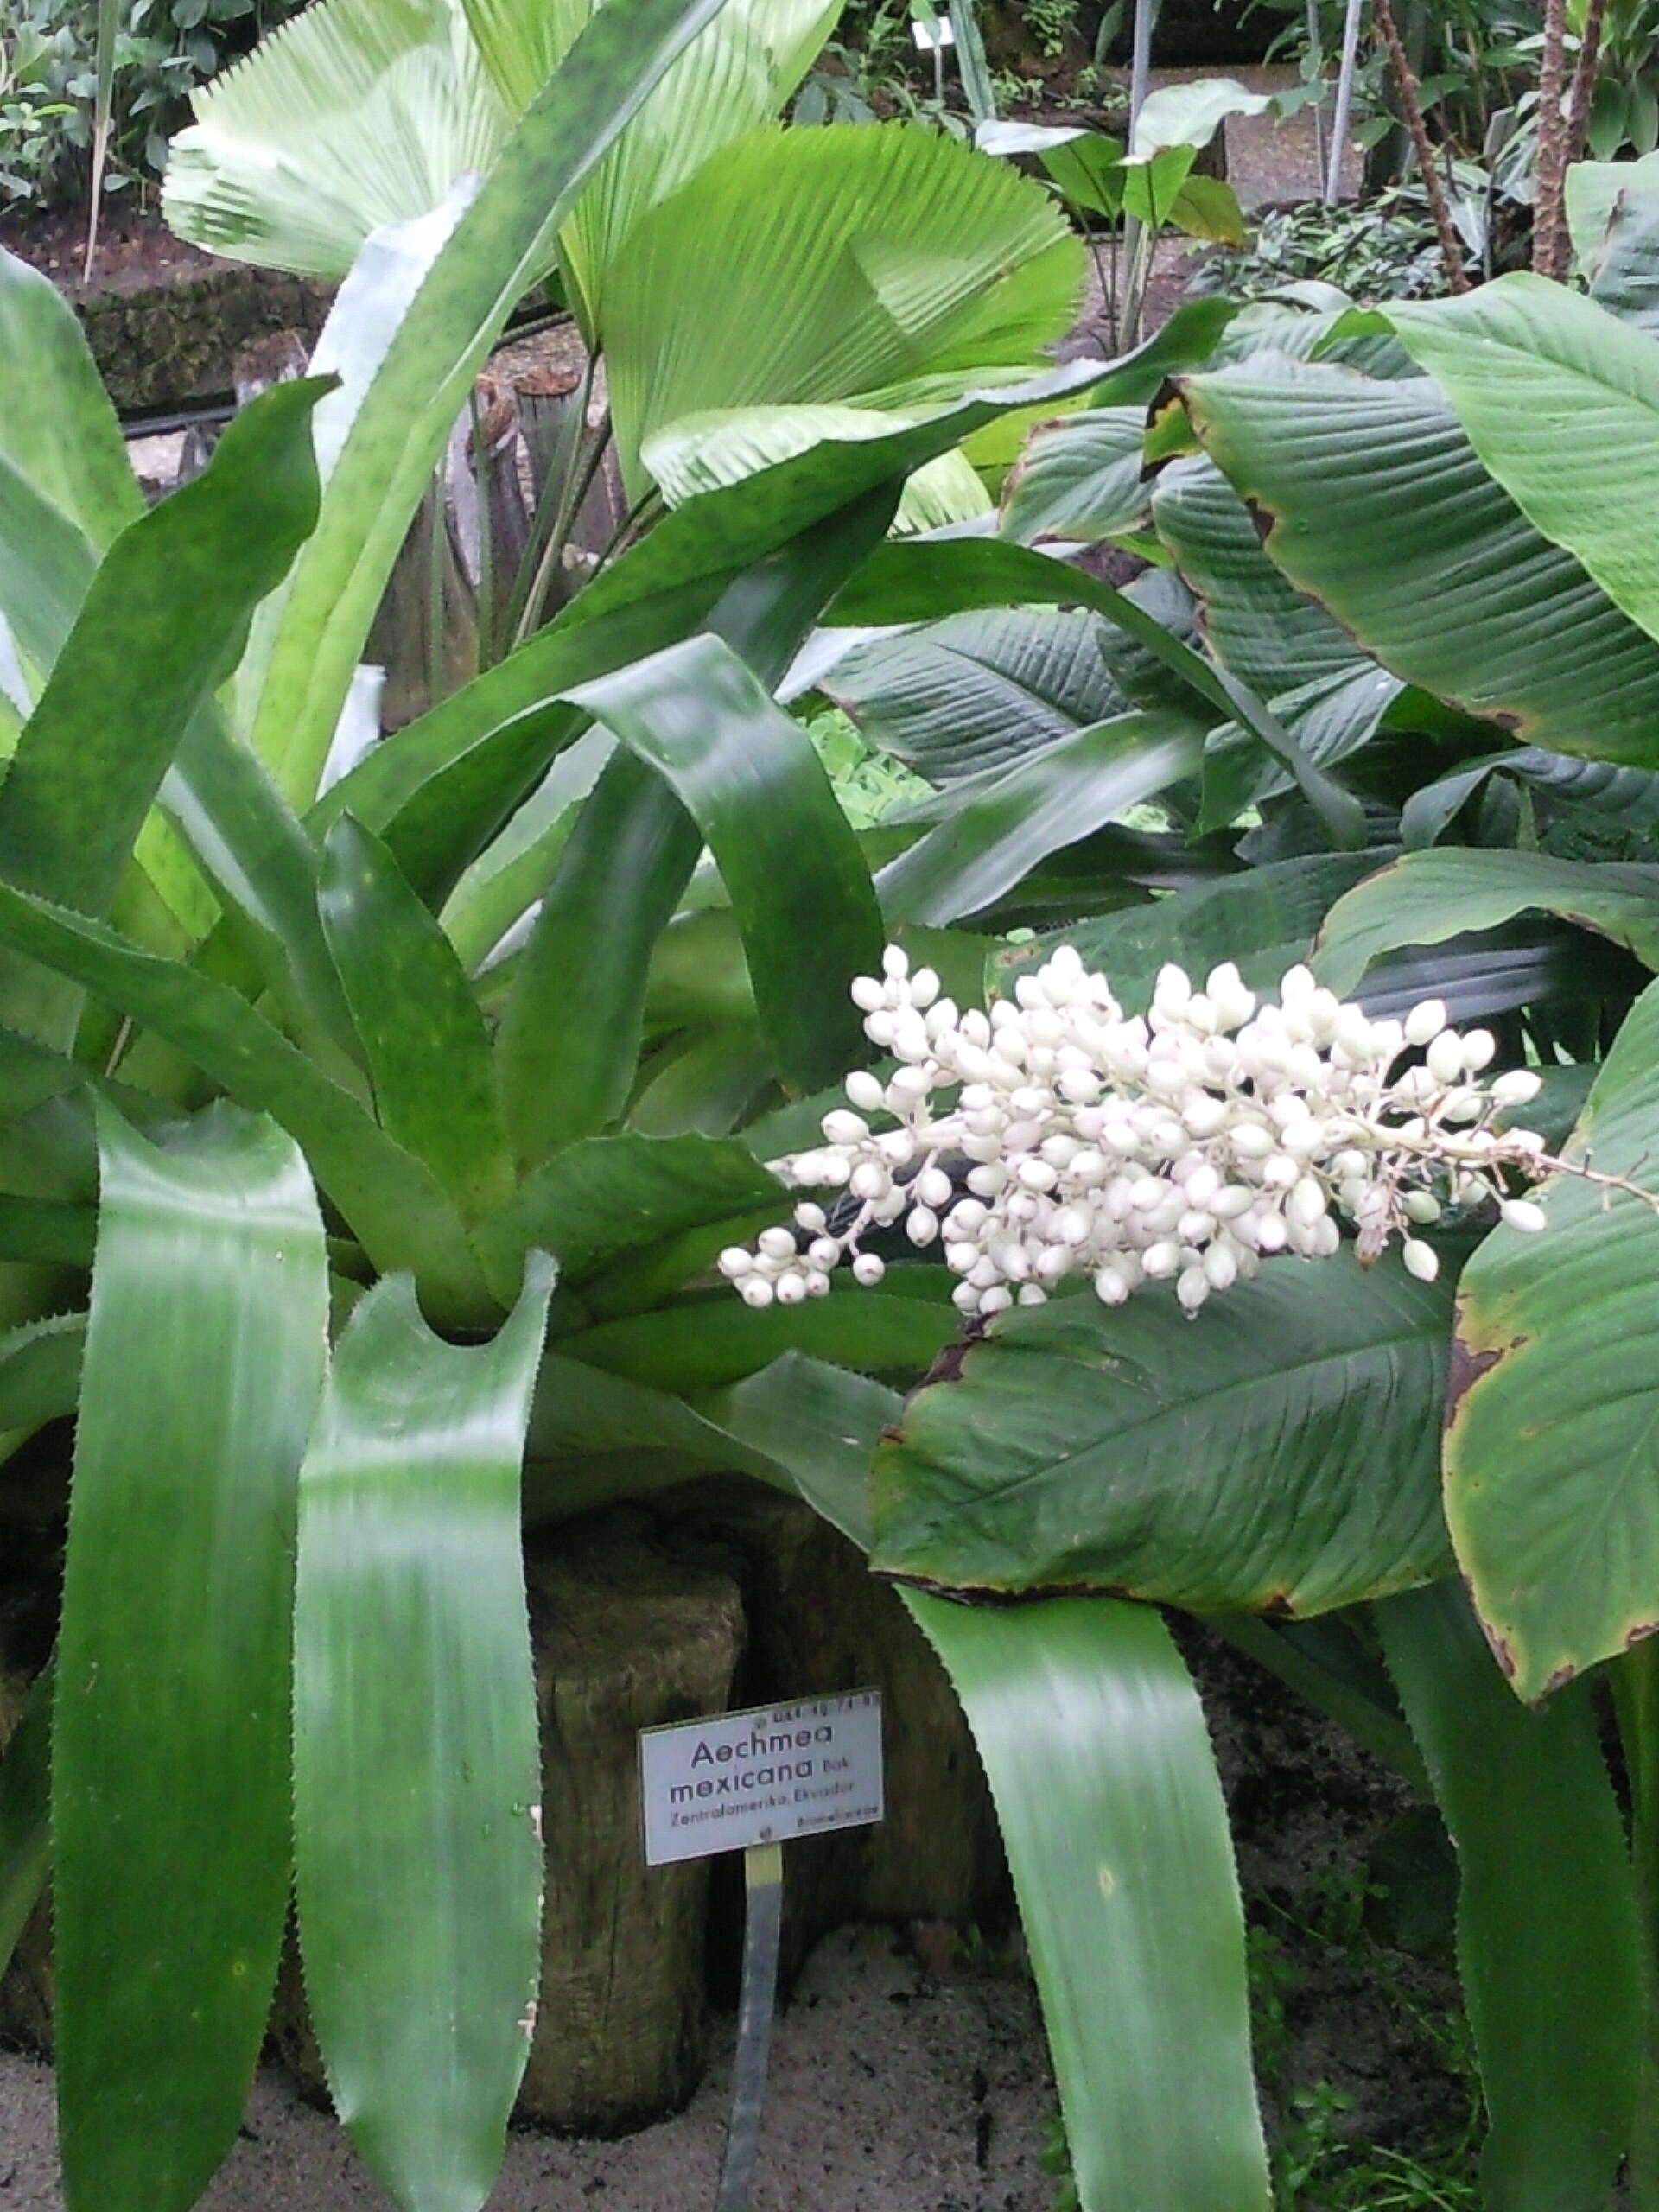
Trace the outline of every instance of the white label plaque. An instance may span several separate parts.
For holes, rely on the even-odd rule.
[[[646,1862],[656,1866],[878,1821],[884,1816],[880,1692],[874,1689],[731,1713],[641,1731],[639,1738]]]

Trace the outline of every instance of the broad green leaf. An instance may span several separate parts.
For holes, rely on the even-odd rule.
[[[876,1568],[927,1587],[978,1593],[1112,1592],[1208,1611],[1269,1611],[1306,1615],[1412,1586],[1445,1571],[1450,1560],[1440,1508],[1435,1414],[1444,1395],[1451,1287],[1414,1282],[1392,1255],[1366,1273],[1348,1245],[1327,1261],[1273,1261],[1191,1323],[1171,1294],[1143,1294],[1112,1311],[1085,1290],[1001,1319],[963,1360],[960,1377],[920,1391],[876,1459]]]
[[[321,1224],[303,1157],[276,1125],[219,1105],[159,1150],[106,1109],[99,1113],[102,1201],[78,1421],[54,1725],[53,1805],[57,2075],[66,2201],[73,2212],[186,2212],[234,2141],[268,2015],[289,1894],[289,1632],[296,1476],[323,1372],[327,1278]]]
[[[1074,209],[1113,221],[1122,211],[1124,143],[1107,134],[1084,126],[1050,126],[1009,119],[991,118],[977,124],[973,143],[982,153],[1005,157],[1036,154],[1064,200]]]
[[[1482,462],[1544,537],[1570,551],[1618,607],[1651,636],[1659,634],[1659,550],[1643,518],[1659,493],[1659,353],[1648,335],[1565,287],[1530,274],[1516,272],[1454,300],[1395,305],[1389,315],[1411,357],[1444,388]]]
[[[463,872],[442,905],[441,919],[464,968],[474,972],[540,895],[605,763],[615,747],[603,730],[591,730],[557,757],[537,788],[496,837]]]
[[[66,1201],[0,1194],[0,1260],[53,1263],[85,1268],[92,1264],[95,1209]]]
[[[688,1135],[664,1139],[624,1132],[589,1137],[567,1146],[524,1179],[509,1205],[486,1227],[482,1242],[494,1274],[511,1288],[527,1250],[537,1247],[556,1255],[564,1287],[575,1289],[625,1254],[638,1252],[695,1228],[770,1206],[779,1219],[789,1210],[785,1192],[742,1141]]]
[[[747,1307],[728,1285],[677,1305],[609,1322],[558,1338],[560,1354],[656,1389],[685,1395],[712,1389],[753,1374],[787,1351],[799,1351],[863,1374],[911,1377],[924,1372],[959,1333],[959,1318],[945,1295],[949,1281],[938,1270],[939,1296],[921,1299],[886,1285],[872,1291],[846,1283],[825,1298],[758,1311]]]
[[[50,1858],[51,1710],[55,1685],[55,1663],[43,1669],[0,1748],[0,1977],[5,1974],[18,1940],[31,1916],[46,1882]]]
[[[1168,221],[1190,178],[1197,149],[1187,143],[1174,143],[1128,155],[1123,174],[1123,201],[1125,214],[1154,233]]]
[[[711,408],[679,417],[645,441],[643,462],[670,507],[776,465],[829,439],[842,443],[886,435],[895,424],[917,418],[897,412],[817,401],[783,405],[753,404],[726,409]],[[896,533],[936,530],[973,520],[993,508],[989,493],[967,458],[959,452],[944,454],[924,466],[906,484],[893,522]]]
[[[817,1089],[843,1071],[861,1049],[861,1018],[848,997],[854,976],[875,971],[885,940],[880,911],[853,832],[804,730],[775,705],[753,671],[719,638],[700,636],[578,690],[573,698],[670,785],[714,855],[740,923],[758,1016],[784,1081],[804,1090]]]
[[[1123,712],[1128,704],[1101,651],[1106,626],[1094,614],[1046,609],[1008,608],[959,615],[855,646],[838,658],[817,687],[846,712],[869,743],[912,766],[937,785],[1014,763],[1050,744]]]
[[[312,1170],[380,1269],[412,1266],[446,1318],[474,1319],[489,1306],[459,1217],[424,1166],[380,1129],[354,1096],[315,1067],[236,991],[182,963],[146,952],[104,926],[0,884],[0,943],[61,973],[172,1046],[247,1108],[273,1115],[302,1145]]]
[[[1338,366],[1258,359],[1182,382],[1183,398],[1205,449],[1267,530],[1264,547],[1275,566],[1397,677],[1547,748],[1644,766],[1659,765],[1659,647],[1621,613],[1569,554],[1548,545],[1481,464],[1452,411],[1429,382],[1363,379]]]
[[[1124,715],[1062,739],[1005,771],[993,770],[950,791],[948,815],[878,875],[875,887],[885,913],[892,918],[941,926],[988,907],[1052,852],[1070,845],[1196,771],[1203,756],[1204,727],[1189,715],[1166,713]]]
[[[1236,193],[1223,179],[1200,175],[1189,175],[1170,205],[1167,220],[1185,234],[1211,242],[1243,246],[1249,238],[1249,226]]]
[[[1332,909],[1319,937],[1313,963],[1322,980],[1340,995],[1349,995],[1376,959],[1404,945],[1433,945],[1466,932],[1491,930],[1530,910],[1548,912],[1599,934],[1628,949],[1647,966],[1659,968],[1659,868],[1566,861],[1541,853],[1449,847],[1407,853],[1344,895]]]
[[[518,300],[548,265],[553,238],[587,179],[675,56],[717,10],[721,0],[607,0],[506,141],[452,228],[385,347],[369,391],[357,404],[329,469],[319,524],[298,562],[269,652],[251,725],[255,745],[292,804],[310,803],[383,588],[404,542],[408,523],[490,349]]]
[[[1005,994],[1017,976],[1044,963],[1058,943],[1072,944],[1089,969],[1103,974],[1127,1014],[1144,1014],[1149,1007],[1158,971],[1168,962],[1182,965],[1196,982],[1224,961],[1236,963],[1250,988],[1272,996],[1287,969],[1306,959],[1313,942],[1332,903],[1372,870],[1377,855],[1313,855],[1262,865],[1177,891],[1150,904],[1066,928],[1026,944],[1007,947],[993,957],[988,974]]]
[[[238,657],[253,607],[278,584],[316,518],[316,476],[310,449],[310,413],[323,388],[315,380],[282,385],[246,410],[226,433],[207,471],[125,531],[99,568],[0,787],[0,874],[15,886],[99,917],[108,913],[144,819],[190,721]],[[71,1042],[79,995],[12,971],[13,1020],[58,1046]]]
[[[1095,542],[1128,531],[1143,521],[1153,488],[1143,480],[1144,405],[1092,408],[1038,428],[1004,486],[999,534],[1028,545],[1050,538]]]
[[[302,1471],[295,1605],[295,1824],[300,1935],[308,1997],[336,2112],[401,2212],[477,2212],[493,2184],[534,2025],[543,1865],[537,1713],[520,1546],[520,1471],[554,1269],[543,1259],[530,1268],[521,1301],[490,1344],[448,1345],[426,1328],[408,1278],[385,1280],[362,1299],[341,1337]]]
[[[1042,2005],[1082,2212],[1266,2212],[1271,2194],[1251,2069],[1243,1919],[1225,1809],[1201,1705],[1166,1628],[1151,1606],[1061,1599],[1012,1609],[966,1608],[906,1591],[905,1599],[944,1664],[969,1720],[993,1792]]]
[[[871,128],[754,131],[714,153],[689,181],[639,219],[610,268],[598,320],[624,476],[636,493],[644,487],[639,460],[655,433],[710,409],[833,401],[866,407],[946,406],[995,372],[1028,371],[1071,321],[1082,285],[1084,255],[1046,191],[941,133],[893,124]]]
[[[1549,2212],[1605,2205],[1630,2134],[1641,2038],[1640,1932],[1630,1860],[1587,1686],[1564,1692],[1542,1713],[1527,1712],[1505,1687],[1454,1579],[1378,1605],[1373,1618],[1457,1852],[1459,1872],[1459,1960],[1490,2125],[1482,2155],[1483,2201],[1506,2212]]]
[[[1482,1623],[1517,1696],[1534,1700],[1651,1632],[1659,1618],[1659,1518],[1651,1440],[1659,1400],[1646,1351],[1659,1258],[1659,1217],[1641,1199],[1611,1194],[1568,1174],[1544,1186],[1548,1232],[1531,1239],[1503,1228],[1493,1232],[1470,1263],[1459,1297],[1446,1452],[1446,1516]],[[1647,1187],[1659,1120],[1659,988],[1650,987],[1621,1028],[1564,1156]]]
[[[1619,820],[1634,829],[1659,828],[1659,772],[1567,757],[1535,747],[1516,747],[1468,760],[1412,794],[1401,813],[1403,843],[1413,849],[1434,842],[1471,798],[1496,773],[1510,775],[1554,800]]]
[[[504,1203],[512,1188],[512,1166],[506,1145],[491,1042],[464,970],[438,924],[409,887],[384,845],[347,815],[334,824],[325,850],[318,895],[323,925],[366,1058],[380,1124],[395,1141],[423,1162],[467,1221],[475,1220]]]
[[[1198,149],[1208,143],[1230,115],[1258,116],[1274,111],[1274,95],[1252,93],[1237,81],[1225,77],[1180,80],[1163,86],[1147,96],[1136,118],[1131,145],[1135,153],[1149,153],[1161,148],[1186,145]]]
[[[1282,761],[1335,842],[1356,848],[1364,841],[1363,808],[1305,755],[1260,700],[1206,661],[1133,597],[1086,574],[1027,548],[990,539],[921,543],[889,543],[873,556],[828,610],[828,622],[855,624],[868,620],[923,620],[962,609],[1001,604],[1079,604],[1106,616],[1190,697],[1211,709],[1220,719],[1236,720]]]
[[[658,1137],[696,1133],[717,1137],[729,1134],[743,1118],[753,1100],[772,1083],[772,1060],[753,1020],[716,1026],[677,1038],[652,1063],[627,1110],[628,1128]]]

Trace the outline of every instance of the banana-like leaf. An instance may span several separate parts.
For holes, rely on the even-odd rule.
[[[440,925],[412,892],[383,844],[347,815],[335,823],[326,847],[318,897],[322,922],[366,1058],[380,1124],[397,1142],[423,1162],[467,1221],[479,1219],[505,1204],[513,1185],[491,1041],[466,975]]]
[[[1203,758],[1204,727],[1190,715],[1166,713],[1125,715],[1060,740],[1030,759],[955,787],[948,795],[950,812],[876,877],[876,891],[889,918],[940,926],[988,908],[1052,853],[1076,842],[1197,770]]]
[[[1171,1294],[1145,1294],[1111,1311],[1086,1291],[1003,1317],[963,1360],[960,1377],[921,1390],[876,1457],[875,1567],[919,1586],[979,1593],[1109,1592],[1212,1611],[1270,1611],[1305,1615],[1410,1586],[1446,1571],[1450,1555],[1440,1507],[1435,1416],[1446,1386],[1450,1284],[1417,1284],[1391,1255],[1367,1273],[1347,1246],[1329,1260],[1269,1262],[1192,1325]]]
[[[191,95],[194,122],[172,138],[163,191],[162,213],[177,234],[219,255],[329,279],[342,277],[372,231],[425,214],[442,203],[458,177],[486,171],[516,118],[499,93],[451,0],[321,0],[276,29],[251,54]]]
[[[1446,400],[1426,380],[1367,380],[1333,365],[1260,359],[1181,383],[1187,412],[1206,450],[1267,529],[1265,551],[1294,586],[1318,600],[1370,653],[1400,678],[1548,749],[1649,766],[1659,765],[1659,650],[1567,552],[1549,545],[1483,466]]]
[[[304,380],[279,386],[247,409],[226,433],[205,474],[128,528],[100,566],[0,787],[0,875],[22,888],[100,917],[109,912],[141,828],[188,725],[238,657],[254,606],[278,584],[317,517],[317,480],[310,445],[310,413],[324,386]],[[14,968],[12,1021],[60,1046],[72,1041],[79,995]]]
[[[1446,1449],[1446,1512],[1481,1621],[1517,1696],[1534,1700],[1651,1632],[1659,1618],[1659,1524],[1650,1440],[1659,1399],[1645,1351],[1659,1277],[1659,1219],[1647,1205],[1564,1175],[1544,1187],[1549,1230],[1537,1239],[1496,1230],[1471,1262],[1459,1302]],[[1659,1128],[1659,986],[1650,987],[1620,1029],[1566,1154],[1646,1186]]]
[[[1457,300],[1400,304],[1389,315],[1408,352],[1444,389],[1480,460],[1539,532],[1574,556],[1613,603],[1651,637],[1659,635],[1659,551],[1641,518],[1659,493],[1659,353],[1648,334],[1565,287],[1524,271],[1504,276]]]
[[[1005,995],[1019,975],[1042,964],[1059,943],[1071,944],[1088,967],[1104,975],[1126,1013],[1144,1014],[1149,1007],[1158,971],[1170,961],[1183,966],[1196,981],[1221,962],[1234,961],[1252,988],[1274,995],[1287,969],[1306,959],[1315,935],[1334,901],[1371,872],[1378,855],[1306,855],[1257,866],[1235,875],[1191,886],[1145,906],[1064,929],[1029,944],[1003,948],[988,963],[988,977]]]
[[[1659,185],[1659,154],[1649,154],[1634,162],[1578,162],[1570,166],[1566,181],[1566,207],[1574,255],[1583,273],[1589,274],[1603,248],[1620,197],[1647,198]]]
[[[905,1599],[952,1677],[991,1784],[1042,2004],[1082,2212],[1266,2212],[1271,2195],[1251,2069],[1242,1911],[1225,1810],[1201,1705],[1168,1631],[1153,1607],[1108,1600],[1058,1599],[1018,1608],[967,1608],[906,1592]]]
[[[1608,311],[1649,335],[1659,334],[1659,193],[1621,193],[1614,206],[1605,238],[1595,257],[1589,296]]]
[[[561,1355],[659,1389],[688,1395],[717,1388],[757,1372],[788,1351],[813,1356],[861,1374],[908,1378],[925,1370],[959,1333],[959,1317],[948,1301],[949,1280],[940,1269],[891,1271],[884,1285],[872,1292],[849,1284],[799,1306],[751,1310],[727,1287],[696,1294],[682,1303],[580,1331],[557,1339]],[[908,1295],[899,1277],[903,1272],[926,1273],[933,1295]]]
[[[1040,349],[1068,327],[1083,283],[1083,251],[1046,192],[943,134],[902,124],[817,130],[756,130],[714,153],[686,183],[640,219],[609,268],[598,322],[625,480],[643,490],[652,436],[709,410],[830,402],[868,407],[946,406],[993,372],[1034,367]]]
[[[1401,812],[1402,838],[1409,849],[1433,843],[1453,820],[1464,805],[1495,773],[1510,775],[1560,803],[1617,819],[1635,830],[1659,828],[1659,772],[1569,758],[1535,747],[1516,747],[1469,760],[1414,792]]]
[[[295,1827],[300,1936],[308,1997],[336,2112],[401,2212],[476,2212],[493,2184],[534,2025],[542,1873],[538,1734],[520,1544],[520,1471],[554,1269],[543,1259],[528,1269],[521,1302],[489,1344],[451,1346],[430,1334],[407,1278],[385,1280],[362,1299],[340,1338],[302,1472],[295,1606]]]
[[[1326,919],[1315,948],[1314,964],[1322,980],[1340,995],[1349,994],[1376,959],[1404,945],[1433,945],[1465,932],[1491,930],[1522,913],[1535,911],[1554,914],[1624,946],[1647,966],[1659,969],[1659,867],[1561,861],[1546,854],[1447,847],[1406,853],[1339,899]]]
[[[837,660],[817,687],[845,711],[870,744],[907,763],[936,785],[950,784],[987,769],[1011,766],[1031,753],[1125,711],[1128,704],[1101,650],[1106,626],[1093,614],[1006,607],[982,614],[959,615],[854,647]]]
[[[293,1534],[299,1465],[322,1376],[327,1301],[323,1234],[311,1182],[297,1146],[271,1122],[215,1106],[160,1151],[105,1108],[99,1116],[103,1192],[76,1440],[52,1755],[58,2088],[66,2197],[73,2212],[186,2212],[234,2141],[266,2023],[289,1894],[289,1733]]]
[[[830,608],[826,621],[843,624],[925,620],[969,607],[1010,604],[1080,604],[1108,617],[1182,693],[1208,707],[1223,721],[1241,723],[1285,765],[1334,842],[1357,849],[1366,837],[1363,810],[1357,801],[1308,758],[1260,700],[1206,660],[1130,594],[1033,550],[999,540],[963,540],[886,545],[874,554]],[[1124,676],[1124,688],[1135,696],[1134,683]]]
[[[379,1268],[412,1266],[447,1318],[474,1321],[491,1306],[458,1214],[423,1164],[378,1128],[355,1097],[317,1068],[236,991],[181,963],[146,952],[104,926],[0,884],[0,943],[65,975],[165,1040],[245,1106],[273,1116],[300,1141],[316,1175]]]
[[[1131,143],[1132,152],[1147,156],[1163,147],[1185,146],[1202,149],[1231,114],[1257,116],[1274,111],[1274,96],[1251,92],[1232,78],[1192,79],[1168,84],[1147,95],[1136,118]]]
[[[788,1211],[785,1193],[742,1141],[690,1135],[663,1139],[625,1132],[588,1138],[567,1146],[527,1178],[480,1240],[497,1282],[512,1290],[527,1250],[537,1247],[557,1254],[563,1288],[576,1289],[627,1254],[636,1254],[695,1229],[769,1207],[775,1220]]]
[[[799,725],[777,708],[752,670],[719,638],[700,636],[581,689],[573,698],[670,785],[714,855],[740,923],[757,1013],[783,1080],[804,1091],[817,1089],[845,1070],[861,1046],[861,1018],[848,996],[853,977],[876,971],[885,940],[880,912],[858,845],[821,763]]]
[[[298,561],[273,635],[266,640],[261,677],[246,727],[291,804],[311,803],[385,584],[404,542],[408,524],[491,347],[517,302],[548,265],[554,238],[593,169],[678,53],[717,10],[721,0],[606,0],[500,149],[473,197],[458,213],[409,304],[387,336],[384,308],[359,299],[380,355],[367,392],[341,392],[343,433],[330,429],[332,457],[319,524]],[[347,333],[336,325],[335,352],[346,347]]]
[[[51,1708],[55,1689],[54,1662],[35,1679],[24,1706],[0,1748],[0,1975],[4,1975],[17,1942],[34,1910],[47,1878],[51,1851]]]
[[[1132,531],[1145,519],[1152,489],[1143,480],[1144,406],[1133,405],[1089,410],[1044,426],[1034,434],[1004,487],[999,533],[1026,545],[1050,538],[1093,543]]]
[[[1391,1671],[1459,1856],[1459,1960],[1491,2126],[1481,2158],[1484,2201],[1510,2212],[1559,2212],[1560,2207],[1605,2205],[1630,2134],[1642,2037],[1641,1936],[1631,1862],[1586,1685],[1562,1693],[1544,1713],[1527,1712],[1505,1687],[1454,1579],[1380,1605],[1373,1615]]]

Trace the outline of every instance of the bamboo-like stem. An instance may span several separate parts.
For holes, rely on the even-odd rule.
[[[1561,282],[1567,269],[1567,240],[1564,201],[1565,174],[1567,158],[1567,130],[1565,112],[1565,0],[1545,0],[1538,110],[1538,146],[1535,176],[1533,262],[1535,272]]]
[[[1375,16],[1427,194],[1450,290],[1457,295],[1470,289],[1460,246],[1427,134],[1418,94],[1418,85],[1402,42],[1389,0],[1374,0]]]
[[[1358,43],[1364,0],[1346,0],[1336,97],[1324,179],[1324,199],[1325,205],[1335,205],[1339,199],[1351,111],[1352,97],[1357,67]]]

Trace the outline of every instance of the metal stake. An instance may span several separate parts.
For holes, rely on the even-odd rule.
[[[732,2115],[715,2203],[715,2212],[747,2212],[758,2150],[775,2005],[780,1940],[783,1877],[782,1846],[775,1843],[753,1847],[745,1852],[746,1924],[739,2021],[734,2061]]]

